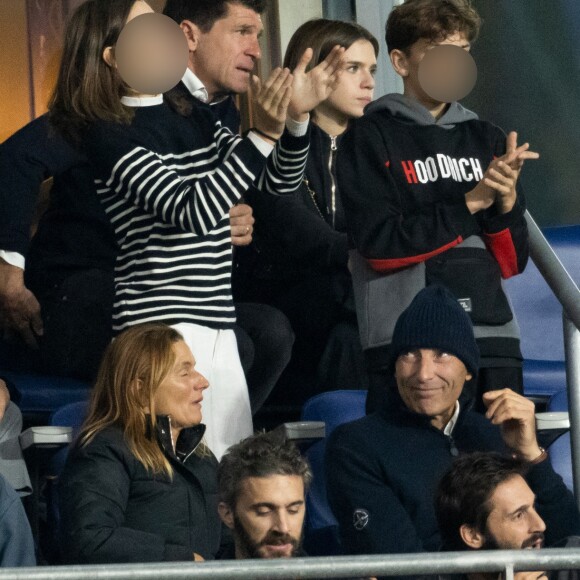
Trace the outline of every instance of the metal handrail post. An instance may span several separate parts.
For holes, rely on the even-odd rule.
[[[528,227],[530,254],[538,269],[561,304],[567,315],[577,328],[580,328],[580,290],[565,268],[530,214],[526,211],[525,216]]]
[[[580,510],[580,332],[573,322],[569,319],[565,311],[563,315],[564,337],[564,341],[566,364],[566,375],[568,395],[568,401],[570,421],[570,435],[573,479],[574,491],[577,504]]]
[[[566,364],[566,375],[570,420],[571,455],[574,491],[577,504],[580,510],[580,333],[580,290],[563,265],[557,255],[551,247],[531,215],[526,210],[525,215],[528,228],[529,238],[530,254],[538,269],[562,306],[564,311],[563,318],[564,341]]]

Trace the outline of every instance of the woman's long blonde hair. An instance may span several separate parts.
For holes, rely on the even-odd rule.
[[[159,323],[147,323],[132,327],[120,334],[106,349],[92,393],[88,415],[82,427],[79,437],[80,446],[88,444],[97,433],[110,426],[117,426],[121,428],[131,452],[146,467],[156,473],[165,473],[172,476],[172,468],[157,441],[155,430],[156,419],[154,398],[157,390],[172,368],[175,362],[174,344],[184,339],[177,331],[170,327]]]

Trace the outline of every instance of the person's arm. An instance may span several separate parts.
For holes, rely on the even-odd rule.
[[[212,231],[264,170],[267,158],[272,151],[272,145],[283,132],[290,98],[292,77],[287,70],[278,70],[263,84],[253,75],[251,84],[254,97],[255,130],[244,138],[233,134],[218,121],[210,111],[199,111],[199,125],[212,136],[212,142],[190,153],[192,157],[190,180],[183,179],[162,156],[149,149],[138,133],[118,124],[107,122],[94,123],[85,136],[85,144],[90,158],[102,179],[96,181],[98,190],[106,186],[107,190],[113,191],[149,213],[153,213],[164,223],[197,235],[206,235]]]
[[[90,563],[156,562],[165,561],[192,560],[194,556],[187,547],[167,543],[162,536],[126,527],[125,518],[136,459],[129,457],[129,451],[113,444],[100,442],[74,451],[68,462],[61,477],[59,490],[61,522],[61,548],[68,562],[81,564]]]
[[[0,421],[3,419],[5,411],[9,404],[11,399],[9,390],[7,385],[5,381],[0,377]]]
[[[287,110],[286,128],[276,146],[274,152],[268,160],[266,170],[257,184],[259,189],[275,195],[282,195],[294,192],[300,185],[305,170],[309,146],[309,137],[308,124],[311,112],[333,92],[340,74],[344,49],[336,45],[324,60],[307,72],[306,68],[312,57],[312,49],[307,49],[292,73],[292,90]]]
[[[32,348],[36,347],[36,337],[43,334],[43,327],[39,302],[31,291],[24,284],[24,270],[7,262],[0,257],[0,317],[5,328],[16,333]]]
[[[387,272],[422,262],[455,246],[471,235],[479,232],[479,225],[462,198],[453,201],[435,202],[419,212],[406,212],[404,199],[391,173],[390,156],[381,133],[374,120],[363,118],[355,122],[342,141],[336,164],[340,188],[350,236],[355,246],[373,269],[382,272]]]
[[[536,496],[536,509],[546,524],[545,539],[547,546],[551,546],[567,537],[580,534],[580,515],[572,492],[567,488],[560,475],[555,472],[548,457],[542,461],[531,466],[526,476],[528,484]]]
[[[524,193],[519,178],[524,159],[520,159],[516,164],[516,183],[513,194],[505,207],[501,207],[498,203],[482,213],[483,238],[489,250],[494,256],[500,267],[502,277],[507,278],[521,273],[526,267],[529,255],[529,242],[527,225],[524,215],[526,208]],[[507,149],[514,150],[516,145],[513,132],[507,139],[503,132],[498,129],[495,147],[495,155],[499,157],[506,155]],[[532,154],[532,159],[537,158],[537,154]],[[531,154],[526,148],[525,153]]]
[[[130,202],[155,215],[163,222],[185,231],[200,235],[206,235],[213,230],[251,185],[264,167],[266,159],[248,138],[242,139],[215,123],[215,143],[200,154],[199,161],[204,167],[192,169],[192,179],[186,180],[171,167],[162,156],[147,148],[137,138],[132,138],[127,127],[109,123],[98,123],[88,132],[87,147],[102,179],[97,182],[97,189],[103,188],[105,182],[108,189],[122,196]],[[213,171],[207,172],[212,155],[219,159],[219,166]]]
[[[486,415],[492,424],[500,426],[503,439],[507,446],[521,459],[531,465],[526,479],[536,496],[538,512],[545,521],[547,528],[546,536],[551,544],[567,536],[580,533],[580,516],[572,494],[566,487],[561,477],[554,472],[546,454],[540,447],[537,440],[534,403],[509,389],[485,392],[482,399],[487,408]]]
[[[425,551],[407,511],[391,488],[379,466],[364,453],[365,443],[360,437],[353,436],[352,430],[344,430],[340,427],[333,432],[328,442],[325,461],[325,469],[329,504],[339,524],[341,541],[348,554],[369,554]]]
[[[268,158],[265,169],[261,174],[256,182],[257,188],[270,194],[281,195],[291,194],[300,186],[304,173],[308,156],[310,136],[309,123],[293,125],[291,121],[292,130],[286,128],[280,139],[276,144],[272,153]]]
[[[50,128],[47,115],[43,115],[25,126],[0,145],[0,307],[4,324],[8,329],[17,333],[31,347],[36,346],[36,336],[42,334],[42,321],[40,315],[40,307],[36,298],[25,286],[23,272],[30,239],[30,231],[41,183],[50,176],[64,172],[81,160],[81,156],[66,141]]]
[[[65,171],[80,161],[83,157],[61,137],[55,130],[50,127],[47,115],[43,115],[26,125],[5,141],[0,146],[0,249],[11,252],[18,252],[25,257],[30,239],[30,229],[41,184],[45,179]]]
[[[307,207],[307,203],[315,204],[312,200],[305,198],[310,195],[304,191],[306,187],[304,183],[294,195],[277,197],[271,196],[262,196],[253,194],[248,200],[253,205],[260,232],[264,232],[268,240],[275,240],[278,245],[291,256],[293,261],[302,260],[307,267],[336,268],[346,268],[348,260],[348,244],[346,234],[335,230],[317,213],[313,204],[312,209]]]
[[[3,478],[0,485],[0,567],[12,567],[35,566],[36,562],[34,542],[29,522],[20,498]]]

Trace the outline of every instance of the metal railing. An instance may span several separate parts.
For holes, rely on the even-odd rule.
[[[566,364],[566,375],[570,423],[570,433],[573,479],[576,502],[580,510],[580,330],[580,290],[555,253],[528,211],[525,213],[529,234],[530,254],[539,271],[546,281],[563,308],[564,341]]]
[[[580,569],[580,548],[558,548],[560,549],[456,552],[440,553],[405,554],[362,556],[352,556],[259,560],[206,562],[202,563],[128,564],[90,566],[71,566],[36,568],[13,568],[0,570],[0,579],[21,580],[182,580],[288,579],[365,578],[376,576],[410,576],[470,573],[477,572],[505,572],[505,580],[513,580],[513,571]]]

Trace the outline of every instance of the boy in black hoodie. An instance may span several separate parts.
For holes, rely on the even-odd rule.
[[[481,354],[481,366],[476,385],[470,387],[477,391],[476,405],[482,410],[481,393],[506,387],[522,392],[522,361],[518,326],[502,286],[502,279],[522,272],[528,259],[528,236],[524,217],[525,203],[517,178],[525,161],[539,157],[526,144],[518,146],[515,131],[506,136],[498,127],[483,121],[456,101],[469,93],[469,76],[474,81],[475,66],[468,53],[479,32],[480,19],[469,0],[407,0],[392,11],[387,22],[386,39],[392,66],[403,79],[404,94],[388,94],[370,105],[365,116],[354,123],[340,151],[337,165],[351,245],[351,263],[361,338],[371,376],[367,411],[380,406],[388,378],[385,367],[396,319],[422,287],[437,282],[448,287],[470,315]]]

